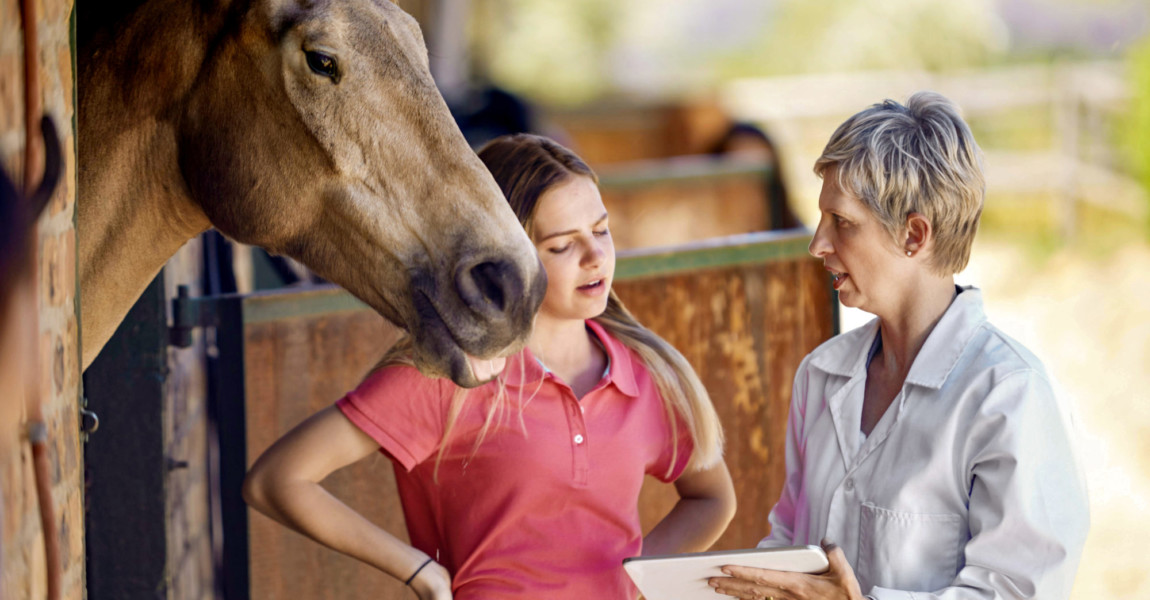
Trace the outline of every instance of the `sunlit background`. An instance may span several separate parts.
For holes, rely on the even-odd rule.
[[[475,102],[474,90],[492,85],[525,101],[537,126],[588,154],[570,125],[589,115],[639,123],[671,108],[687,118],[678,152],[706,152],[708,140],[733,120],[755,123],[772,137],[793,210],[808,226],[815,223],[818,186],[810,167],[835,126],[851,114],[883,98],[902,100],[918,89],[934,89],[959,102],[986,154],[989,192],[971,264],[959,280],[984,288],[989,318],[1038,354],[1078,411],[1082,456],[1091,494],[1092,529],[1073,596],[1081,600],[1150,598],[1150,574],[1142,552],[1150,533],[1150,349],[1150,65],[1150,1],[1139,0],[455,0],[442,15],[424,15],[436,78],[455,107]],[[842,328],[857,326],[869,316],[844,309]],[[601,151],[597,163],[611,162],[611,152]]]

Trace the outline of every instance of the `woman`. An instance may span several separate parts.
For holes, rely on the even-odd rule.
[[[721,455],[721,429],[707,393],[681,354],[635,321],[610,290],[616,258],[595,175],[576,155],[544,137],[519,135],[496,139],[479,153],[535,243],[548,277],[548,287],[526,350],[486,367],[501,376],[471,391],[460,390],[447,380],[426,378],[410,366],[409,345],[399,345],[359,387],[285,436],[254,464],[245,484],[245,497],[252,506],[284,524],[408,583],[423,599],[634,598],[637,594],[620,566],[623,558],[641,553],[671,553],[706,549],[719,537],[734,514],[734,491]],[[392,459],[412,545],[403,544],[322,490],[319,484],[329,473],[379,450]],[[641,536],[637,503],[645,473],[675,484],[681,500],[644,540]]]
[[[814,169],[824,180],[819,202],[821,219],[809,249],[831,273],[842,303],[877,315],[871,324],[831,339],[806,357],[796,373],[789,419],[784,490],[769,517],[772,528],[762,547],[819,543],[826,538],[831,567],[827,574],[805,575],[735,567],[710,582],[718,593],[741,598],[807,599],[1067,598],[1089,525],[1086,493],[1071,441],[1072,419],[1056,399],[1041,364],[1031,353],[986,321],[979,289],[956,287],[952,276],[966,266],[985,195],[979,149],[953,103],[934,93],[917,93],[903,106],[888,100],[850,117],[832,136]]]

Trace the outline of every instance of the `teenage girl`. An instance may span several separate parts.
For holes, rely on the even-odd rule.
[[[733,486],[721,457],[722,431],[707,392],[680,353],[636,321],[611,290],[616,256],[595,174],[578,156],[547,138],[523,134],[494,139],[478,153],[533,240],[548,277],[548,288],[526,349],[492,365],[499,377],[473,390],[461,390],[448,380],[425,377],[410,365],[410,344],[399,343],[358,388],[288,433],[257,460],[244,483],[247,503],[283,524],[406,582],[423,599],[633,599],[638,595],[620,565],[624,557],[706,550],[722,533],[736,510]],[[380,450],[393,461],[411,545],[396,539],[326,492],[319,484],[330,473]],[[637,502],[645,474],[673,483],[681,500],[645,538],[641,536]]]

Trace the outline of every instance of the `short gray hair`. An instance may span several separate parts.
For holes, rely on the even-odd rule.
[[[985,181],[982,168],[982,153],[954,103],[937,93],[924,91],[913,94],[905,106],[888,99],[854,115],[837,128],[813,169],[821,178],[833,166],[841,189],[861,199],[895,239],[902,230],[907,216],[917,211],[932,224],[934,244],[930,267],[944,275],[960,272],[967,265],[973,240],[976,234],[985,194]]]

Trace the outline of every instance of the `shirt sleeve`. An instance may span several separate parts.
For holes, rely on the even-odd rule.
[[[964,549],[965,564],[948,587],[933,593],[910,592],[876,587],[868,592],[878,600],[1030,599],[1057,600],[1069,598],[1089,525],[1087,493],[1073,443],[1073,425],[1069,412],[1060,406],[1044,374],[1029,369],[1004,376],[982,404],[979,419],[969,434],[970,495],[969,518],[970,537]]]
[[[446,403],[450,402],[453,384],[445,380],[426,377],[413,367],[398,365],[378,370],[363,381],[359,386],[337,401],[336,405],[351,422],[378,443],[382,451],[409,471],[432,455],[437,449],[445,429]]]
[[[800,453],[803,425],[808,389],[807,365],[810,358],[809,354],[802,362],[797,370],[793,384],[788,420],[785,448],[786,479],[779,499],[769,514],[768,519],[771,528],[768,536],[762,539],[757,546],[763,548],[790,546],[794,544],[794,531],[800,488],[803,478],[803,462]]]
[[[664,443],[662,451],[656,461],[650,467],[647,473],[666,483],[674,482],[683,472],[690,462],[694,448],[693,441],[687,423],[676,412],[677,437],[676,444]],[[668,423],[664,439],[669,439],[671,429]]]

